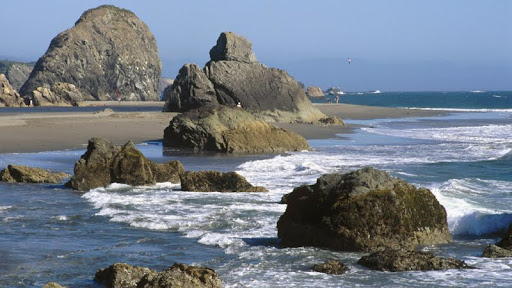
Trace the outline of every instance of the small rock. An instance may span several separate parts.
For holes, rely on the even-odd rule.
[[[339,275],[343,274],[349,270],[349,269],[346,265],[341,262],[337,260],[332,260],[319,264],[315,264],[312,269],[313,271],[322,273]]]
[[[7,165],[9,166],[0,172],[0,181],[12,183],[47,183],[56,184],[61,182],[65,178],[71,176],[68,174],[63,172],[53,173],[49,170],[35,167],[31,167],[20,165]]]
[[[252,185],[242,176],[235,172],[229,172],[225,173],[214,171],[195,172],[187,171],[180,175],[181,185],[181,190],[184,191],[209,192],[268,192],[264,187],[256,187]]]

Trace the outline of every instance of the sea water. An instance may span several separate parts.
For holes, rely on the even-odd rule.
[[[185,154],[178,151],[164,151],[158,141],[137,146],[151,160],[159,162],[179,159],[187,170],[204,170],[237,171],[253,184],[267,187],[269,193],[203,193],[181,192],[178,183],[160,183],[154,186],[134,187],[118,184],[81,193],[56,185],[0,184],[0,287],[41,287],[50,280],[69,287],[94,287],[93,277],[96,270],[121,262],[162,270],[176,262],[209,267],[219,273],[225,287],[509,287],[512,282],[512,258],[490,259],[480,257],[485,246],[498,240],[496,233],[508,227],[512,220],[512,112],[487,105],[460,108],[466,111],[436,117],[345,121],[363,126],[353,134],[339,138],[308,141],[314,150],[263,156],[224,156],[213,154]],[[453,236],[452,244],[418,247],[441,256],[458,258],[479,269],[393,273],[372,271],[355,263],[364,253],[346,253],[307,247],[299,248],[283,248],[279,246],[276,223],[287,207],[279,202],[282,196],[300,185],[313,183],[324,173],[343,173],[370,165],[384,170],[417,186],[429,188],[447,210],[449,228]],[[0,155],[0,168],[12,163],[40,167],[72,173],[73,165],[84,151],[68,150],[53,152]],[[351,270],[345,274],[336,276],[312,272],[312,265],[335,258],[347,264]],[[501,92],[496,101],[512,96],[511,92]]]

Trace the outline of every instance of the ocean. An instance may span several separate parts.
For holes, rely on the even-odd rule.
[[[0,287],[41,287],[50,280],[69,287],[98,287],[93,281],[95,272],[116,262],[121,262],[162,270],[177,262],[213,268],[220,275],[224,287],[510,287],[512,280],[512,258],[488,259],[480,257],[485,246],[499,240],[497,234],[512,222],[512,92],[384,92],[379,94],[344,94],[339,102],[392,107],[456,110],[443,116],[416,118],[360,120],[345,119],[346,123],[362,125],[354,133],[333,139],[310,140],[313,151],[257,156],[223,156],[206,154],[198,155],[163,150],[160,142],[149,142],[137,146],[149,159],[158,162],[181,160],[186,170],[202,170],[237,171],[254,185],[267,187],[269,193],[203,193],[181,192],[177,183],[160,183],[154,186],[134,187],[118,184],[81,193],[70,190],[61,185],[0,184]],[[313,184],[324,173],[343,173],[367,166],[382,169],[417,186],[429,188],[446,209],[453,242],[443,245],[417,247],[441,256],[458,258],[479,269],[393,273],[372,271],[356,264],[363,253],[336,252],[317,248],[280,248],[275,224],[287,207],[279,202],[282,196],[301,184]],[[0,154],[0,168],[13,164],[28,165],[72,173],[74,163],[84,153],[83,149],[50,152],[13,154]],[[350,271],[343,275],[328,275],[310,271],[313,264],[336,258],[349,266]]]

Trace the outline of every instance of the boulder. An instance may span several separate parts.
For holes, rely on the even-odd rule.
[[[494,258],[511,257],[512,257],[512,225],[510,225],[507,231],[504,235],[501,240],[496,243],[495,245],[493,244],[486,247],[483,253],[482,257]]]
[[[12,87],[4,74],[0,74],[0,107],[20,107],[25,106],[23,100],[15,89]]]
[[[341,262],[337,260],[332,260],[319,264],[315,264],[312,268],[313,271],[323,273],[330,274],[339,275],[343,274],[349,270],[349,269],[346,265]]]
[[[163,143],[164,147],[192,148],[196,150],[205,150],[226,153],[279,153],[287,151],[293,151],[310,150],[308,143],[303,137],[295,133],[274,126],[258,119],[254,116],[243,109],[237,108],[230,108],[223,106],[213,107],[208,106],[194,110],[178,115],[171,120],[170,124],[164,131],[164,138]]]
[[[252,185],[242,176],[235,172],[229,172],[225,173],[214,171],[206,171],[198,172],[186,171],[180,175],[181,187],[181,191],[211,192],[268,192],[264,187],[256,187]]]
[[[289,247],[309,246],[322,247],[343,251],[378,251],[386,248],[411,250],[418,244],[437,244],[450,242],[451,238],[448,228],[445,209],[428,189],[417,188],[400,179],[392,177],[386,172],[368,167],[345,174],[328,174],[318,178],[316,184],[302,186],[294,189],[293,192],[283,197],[287,204],[287,209],[277,222],[278,234],[282,246]]]
[[[49,170],[45,169],[20,165],[7,165],[9,166],[0,172],[0,181],[12,183],[47,183],[56,184],[61,182],[65,178],[71,176],[63,172],[53,173]]]
[[[32,101],[34,106],[78,106],[80,102],[85,100],[82,95],[80,91],[72,84],[60,82],[56,82],[51,88],[43,87],[39,87],[35,90],[29,93],[29,97]]]
[[[311,104],[299,83],[284,71],[279,69],[268,68],[257,61],[252,51],[252,45],[248,39],[231,32],[221,33],[216,45],[211,49],[210,54],[211,59],[202,70],[196,64],[185,64],[179,73],[174,83],[164,94],[166,101],[163,111],[172,112],[182,112],[208,105],[222,105],[235,107],[239,103],[246,109],[258,117],[266,121],[293,122],[315,122],[326,116]]]
[[[306,95],[307,97],[316,98],[323,97],[325,96],[323,92],[320,87],[318,87],[308,86],[306,89]]]
[[[387,249],[386,250],[373,253],[367,256],[363,256],[357,263],[366,267],[374,270],[394,272],[418,270],[425,271],[454,269],[474,269],[474,267],[468,265],[463,261],[452,258],[443,258],[435,255],[430,252],[424,252],[408,251]]]
[[[132,101],[137,100],[159,101],[158,87],[161,71],[161,64],[155,38],[144,23],[133,13],[127,10],[108,5],[104,5],[84,12],[74,27],[62,32],[52,40],[47,51],[37,62],[28,79],[19,91],[22,96],[33,97],[32,92],[41,87],[48,89],[56,95],[60,95],[52,90],[56,83],[61,82],[74,85],[85,100],[116,100],[118,91],[123,99]],[[52,102],[53,103],[69,102],[68,98]]]
[[[106,140],[98,138],[92,138],[89,142],[86,153],[75,164],[74,171],[74,175],[66,185],[76,190],[85,191],[99,187],[105,187],[112,183],[123,183],[131,185],[150,185],[159,182],[172,182],[177,183],[179,179],[179,174],[184,171],[182,164],[178,161],[173,161],[163,164],[154,163],[149,160],[136,148],[134,144],[130,141],[123,146],[118,146]]]
[[[209,268],[198,267],[194,266],[188,266],[184,264],[176,263],[171,267],[159,272],[148,268],[133,266],[123,263],[115,263],[109,267],[98,271],[95,276],[95,281],[108,287],[116,287],[120,288],[129,287],[149,288],[172,287],[188,287],[193,288],[198,287],[205,287],[214,288],[221,287],[221,280],[215,271]]]

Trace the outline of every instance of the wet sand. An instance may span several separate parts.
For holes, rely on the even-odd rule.
[[[130,140],[136,143],[162,139],[164,129],[168,126],[169,122],[177,113],[150,112],[108,112],[104,111],[99,113],[83,112],[68,113],[64,112],[52,113],[25,113],[10,114],[0,114],[0,153],[17,153],[50,151],[68,149],[85,149],[89,139],[93,137],[99,137],[107,139],[117,144],[123,144]],[[337,116],[343,119],[367,119],[413,117],[433,116],[442,114],[447,111],[413,110],[408,109],[375,107],[341,104],[316,104],[315,106],[329,116]],[[342,126],[322,126],[294,123],[280,123],[276,125],[295,132],[309,139],[321,139],[334,137],[338,134],[350,133],[355,127],[350,125]],[[108,105],[139,106],[163,106],[162,102],[89,102],[85,105],[103,106]]]

